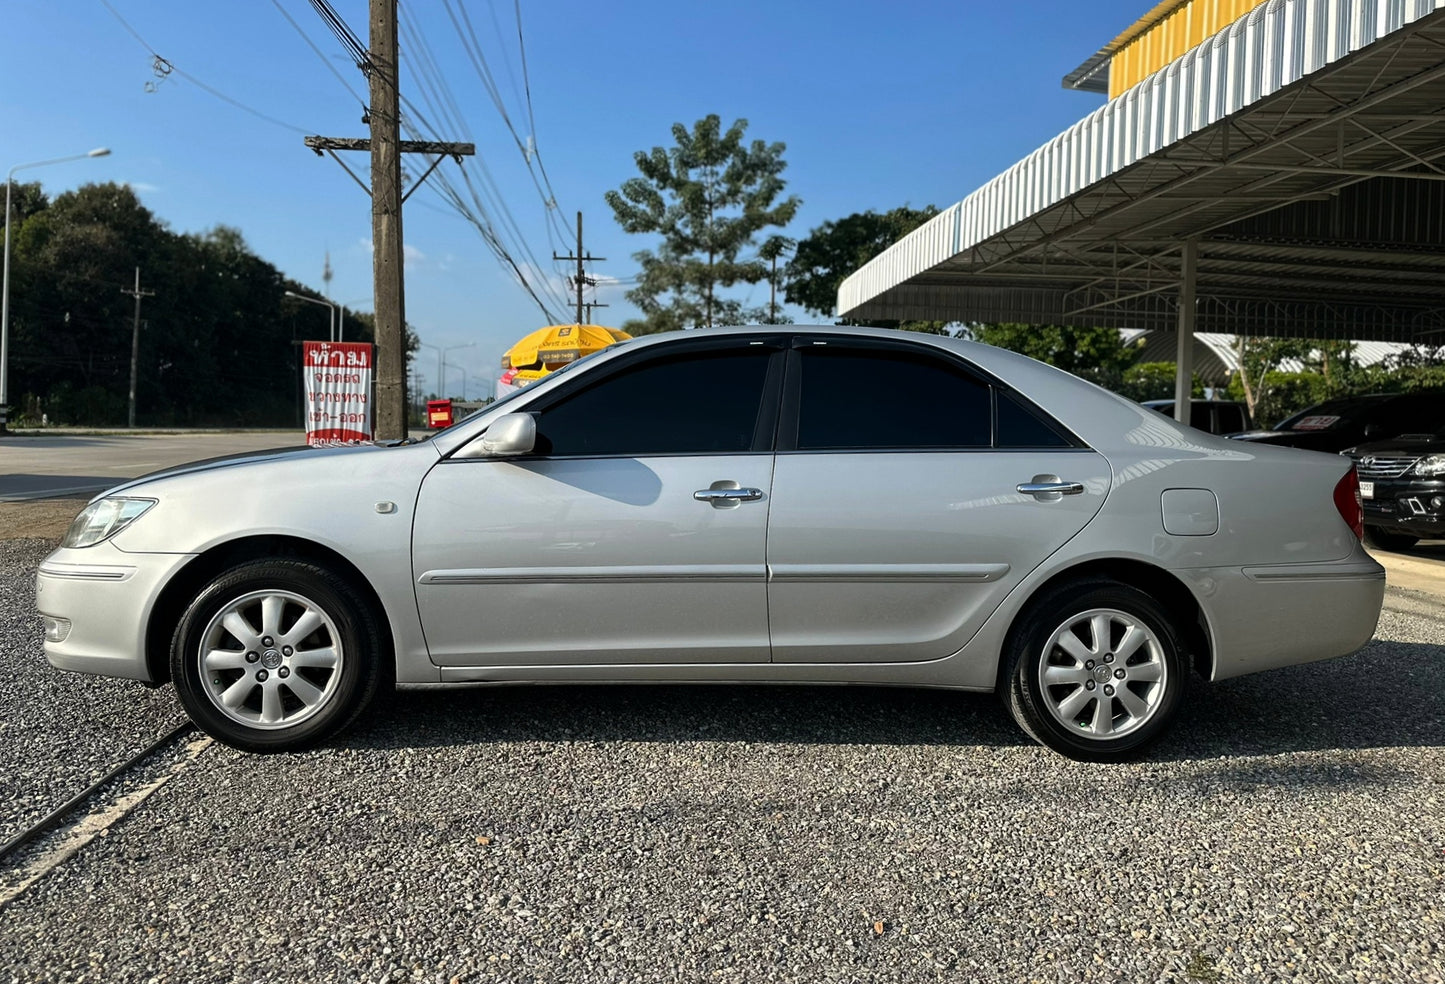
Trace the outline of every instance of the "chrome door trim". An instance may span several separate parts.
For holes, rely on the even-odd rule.
[[[798,564],[768,565],[768,581],[808,581],[818,583],[833,583],[859,581],[916,582],[964,582],[985,583],[1000,580],[1010,571],[1010,565],[1005,563],[979,564],[878,564],[818,565]]]
[[[670,565],[651,568],[623,567],[568,567],[435,570],[425,572],[418,577],[417,582],[424,585],[449,586],[453,585],[504,584],[649,583],[675,581],[706,581],[734,583],[766,581],[766,569],[760,565]]]

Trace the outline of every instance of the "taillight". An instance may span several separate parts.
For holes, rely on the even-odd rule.
[[[1336,507],[1341,516],[1359,539],[1363,539],[1364,515],[1362,498],[1356,468],[1352,465],[1348,472],[1341,478],[1334,489],[1333,498]]]

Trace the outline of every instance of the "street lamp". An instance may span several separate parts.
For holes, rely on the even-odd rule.
[[[3,256],[3,273],[0,277],[0,433],[5,433],[8,416],[8,315],[11,213],[11,202],[13,179],[16,172],[25,169],[109,155],[110,149],[101,147],[85,153],[47,160],[18,164],[8,171],[6,181],[6,197],[4,217],[5,226]]]
[[[436,349],[438,353],[438,387],[437,396],[445,399],[444,386],[445,375],[444,377],[445,356],[447,352],[463,348],[475,347],[477,343],[473,342],[444,348],[431,343],[419,342],[420,346]]]
[[[309,297],[293,291],[287,290],[283,295],[296,299],[314,304],[327,306],[330,310],[328,316],[329,341],[337,342],[336,331],[333,323],[337,312],[337,306],[326,300]]]
[[[344,329],[344,318],[348,304],[354,306],[358,304],[373,302],[371,297],[366,298],[360,298],[340,303],[340,308],[338,320],[338,326],[335,340],[339,342],[343,341]]]

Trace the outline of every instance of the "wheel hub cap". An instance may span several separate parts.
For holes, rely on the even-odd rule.
[[[282,656],[280,652],[274,649],[266,650],[262,655],[261,660],[262,665],[269,669],[276,669],[282,664]]]

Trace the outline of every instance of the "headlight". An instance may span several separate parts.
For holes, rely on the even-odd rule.
[[[156,504],[156,500],[118,497],[112,497],[99,500],[87,506],[72,522],[60,545],[66,548],[83,548],[100,543],[124,529]]]
[[[1445,454],[1433,454],[1422,458],[1411,470],[1417,475],[1425,477],[1431,477],[1445,474]]]

